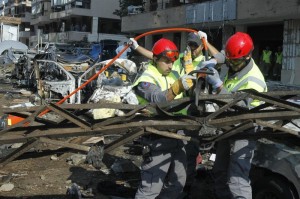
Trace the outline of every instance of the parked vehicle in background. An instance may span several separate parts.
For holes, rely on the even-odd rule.
[[[102,50],[102,56],[101,61],[102,61],[106,60],[111,59],[116,56],[116,54],[115,50],[118,46],[119,41],[115,40],[101,40],[100,43]]]

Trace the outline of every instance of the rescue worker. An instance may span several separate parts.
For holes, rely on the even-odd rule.
[[[281,74],[282,62],[282,48],[283,47],[279,46],[278,45],[277,52],[275,52],[275,62],[273,70],[273,76],[274,80],[279,81],[280,81]]]
[[[215,183],[214,190],[217,198],[228,199],[252,199],[252,191],[249,178],[249,174],[255,146],[255,141],[250,139],[232,140],[228,139],[217,143],[216,160],[213,169]],[[222,94],[226,94],[244,90],[245,89],[253,89],[259,92],[267,92],[267,87],[263,75],[258,67],[252,58],[252,52],[254,48],[253,42],[251,38],[247,33],[237,32],[228,39],[225,46],[225,56],[223,59],[229,68],[224,81],[220,80],[218,72],[214,69],[215,74],[206,76],[207,80],[218,93]],[[247,99],[249,100],[239,103],[249,109],[250,109],[261,104],[262,102],[256,99]],[[222,54],[207,42],[209,51],[212,55],[220,58]],[[260,127],[257,126],[251,130],[243,131],[246,133],[254,133],[260,131]],[[199,31],[199,36],[207,39],[206,33]],[[222,61],[222,59],[215,59],[215,63]]]
[[[262,51],[261,60],[261,70],[263,74],[266,79],[270,78],[269,75],[271,75],[272,67],[272,62],[271,64],[272,58],[271,59],[272,53],[272,51],[271,51],[269,46],[266,46],[264,50]]]
[[[202,41],[197,33],[192,32],[187,35],[187,45],[186,49],[184,53],[180,53],[179,58],[174,62],[172,70],[177,71],[181,77],[185,74],[189,74],[193,70],[197,69],[197,66],[202,64],[205,60],[205,58],[202,53],[203,47]],[[189,189],[196,175],[196,159],[199,154],[199,147],[196,143],[188,142],[185,146],[186,151],[187,155],[187,179],[185,187],[185,192],[189,192]],[[146,57],[152,59],[154,53],[138,45],[137,41],[132,38],[131,37],[128,43],[131,43],[133,49]],[[198,132],[192,131],[185,131],[184,134],[188,136],[197,136]],[[205,62],[207,64],[209,62]]]
[[[142,137],[145,151],[143,155],[143,162],[141,166],[141,183],[137,191],[135,198],[145,198],[149,199],[160,198],[176,198],[182,193],[186,178],[186,154],[183,141],[151,134],[147,136]],[[153,103],[169,102],[174,99],[181,98],[184,91],[192,87],[193,83],[192,81],[195,77],[188,75],[184,75],[180,77],[177,71],[172,70],[174,61],[178,59],[179,53],[177,47],[172,41],[162,38],[155,43],[152,49],[153,57],[147,68],[133,85],[133,88],[138,98],[140,104]]]

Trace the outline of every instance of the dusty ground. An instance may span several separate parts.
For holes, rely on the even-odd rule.
[[[67,188],[71,186],[74,182],[84,190],[92,187],[94,198],[104,199],[108,198],[101,194],[97,189],[97,183],[104,181],[109,181],[113,184],[117,180],[119,184],[132,183],[129,181],[138,181],[138,176],[133,173],[121,174],[117,175],[112,172],[110,174],[106,174],[102,171],[109,171],[110,169],[105,167],[98,170],[90,165],[83,163],[79,165],[69,165],[66,161],[67,158],[71,156],[75,152],[53,150],[49,151],[29,153],[22,156],[21,158],[10,163],[0,170],[1,174],[12,174],[13,176],[10,181],[14,185],[14,189],[8,192],[0,192],[1,198],[66,198]],[[50,160],[52,154],[58,155],[58,160]],[[110,194],[111,190],[106,190],[108,191],[102,194]]]

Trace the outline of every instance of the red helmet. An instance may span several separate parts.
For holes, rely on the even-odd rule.
[[[159,39],[154,45],[152,49],[153,54],[158,57],[163,56],[164,56],[168,58],[172,61],[175,61],[178,57],[179,55],[178,50],[175,44],[171,41],[167,39],[163,38],[161,39]]]
[[[251,53],[254,48],[253,42],[250,36],[246,33],[240,32],[238,32],[233,35],[227,40],[225,48],[226,58],[231,59],[236,59],[241,58],[247,56]]]

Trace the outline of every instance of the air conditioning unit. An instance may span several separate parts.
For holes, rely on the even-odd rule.
[[[137,13],[142,13],[144,10],[143,6],[135,6],[131,5],[127,7],[128,13],[130,15],[139,14]]]

